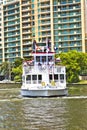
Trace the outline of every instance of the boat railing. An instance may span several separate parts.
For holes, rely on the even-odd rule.
[[[32,84],[37,84],[37,80],[32,80]]]
[[[35,72],[36,70],[36,72],[41,71],[39,72],[44,72],[48,70],[50,74],[51,73],[55,72],[60,73],[62,72],[65,73],[65,68],[62,66],[58,66],[52,65],[42,64],[42,65],[28,66],[24,67],[23,71],[24,69],[23,73],[26,74],[31,72]]]
[[[65,80],[59,80],[61,79],[57,80],[52,80],[54,79],[48,81],[51,83],[54,83],[52,82],[59,83],[65,83]]]
[[[31,84],[31,81],[29,80],[25,82],[27,83],[25,84]]]
[[[60,83],[64,83],[65,81],[64,80],[60,80]]]

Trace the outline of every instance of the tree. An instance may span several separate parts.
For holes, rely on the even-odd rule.
[[[19,82],[21,82],[22,76],[22,65],[19,66],[14,68],[12,68],[12,71],[14,75],[14,81]]]
[[[66,53],[56,54],[56,57],[60,57],[61,60],[63,65],[67,66],[66,67],[67,82],[71,83],[72,82],[78,82],[79,80],[79,75],[84,69],[84,71],[87,70],[87,54],[86,53],[78,52],[74,50],[75,51],[70,51]]]
[[[3,62],[1,66],[0,67],[0,72],[3,76],[4,74],[5,79],[9,79],[10,71],[11,73],[11,67],[10,69],[11,64],[8,62]]]
[[[12,68],[12,72],[14,76],[14,81],[19,82],[21,82],[22,76],[22,65],[23,59],[19,58],[15,59],[13,66],[15,67]]]
[[[15,66],[13,67],[17,67],[21,65],[23,61],[23,59],[21,58],[16,58],[14,61],[13,65]]]

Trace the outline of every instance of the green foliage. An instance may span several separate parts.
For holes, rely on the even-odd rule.
[[[22,77],[22,61],[24,61],[20,58],[16,59],[15,59],[14,63],[5,62],[4,61],[0,67],[0,72],[3,76],[4,75],[5,78],[8,79],[9,79],[10,74],[11,76],[14,80],[18,82],[21,81]]]
[[[70,52],[58,54],[56,54],[56,58],[59,57],[60,57],[61,61],[62,61],[62,65],[65,65],[66,66],[66,70],[67,82],[71,83],[74,82],[78,82],[79,80],[79,76],[83,71],[87,70],[87,54],[85,53],[74,51],[70,51]]]
[[[8,62],[3,62],[1,66],[0,67],[0,74],[4,75],[4,76],[7,80],[9,77],[9,71],[10,73],[9,68],[11,70],[10,66],[11,68],[11,64]]]
[[[22,66],[20,65],[19,67],[13,68],[12,67],[12,72],[16,75],[21,75],[22,73]]]
[[[14,77],[14,81],[17,82],[21,82],[21,79],[19,75],[17,75]]]
[[[14,62],[14,67],[18,67],[22,64],[23,60],[24,59],[18,58],[16,58]]]
[[[22,78],[22,65],[23,59],[19,58],[15,59],[12,70],[13,76],[14,74],[14,81],[16,82],[20,82]]]
[[[17,82],[21,81],[22,77],[22,65],[17,66],[19,67],[12,68],[12,72],[14,75],[14,81]]]

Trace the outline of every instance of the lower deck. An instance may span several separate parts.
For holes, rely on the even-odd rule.
[[[49,74],[46,73],[42,74],[28,74],[22,77],[22,83],[27,85],[28,83],[31,87],[32,83],[33,85],[38,84],[42,84],[42,86],[51,85],[52,86],[56,86],[57,85],[58,87],[58,84],[65,84],[66,82],[65,78],[66,80],[66,78],[64,74],[56,74],[58,73],[54,74]]]

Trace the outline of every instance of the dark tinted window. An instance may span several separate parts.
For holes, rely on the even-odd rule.
[[[42,80],[42,75],[38,75],[38,80]]]
[[[31,80],[31,75],[27,75],[26,78],[26,80]]]
[[[54,74],[54,80],[58,80],[58,74]]]
[[[64,80],[64,74],[60,74],[60,79],[63,80]]]
[[[32,80],[37,80],[37,75],[32,75]]]

